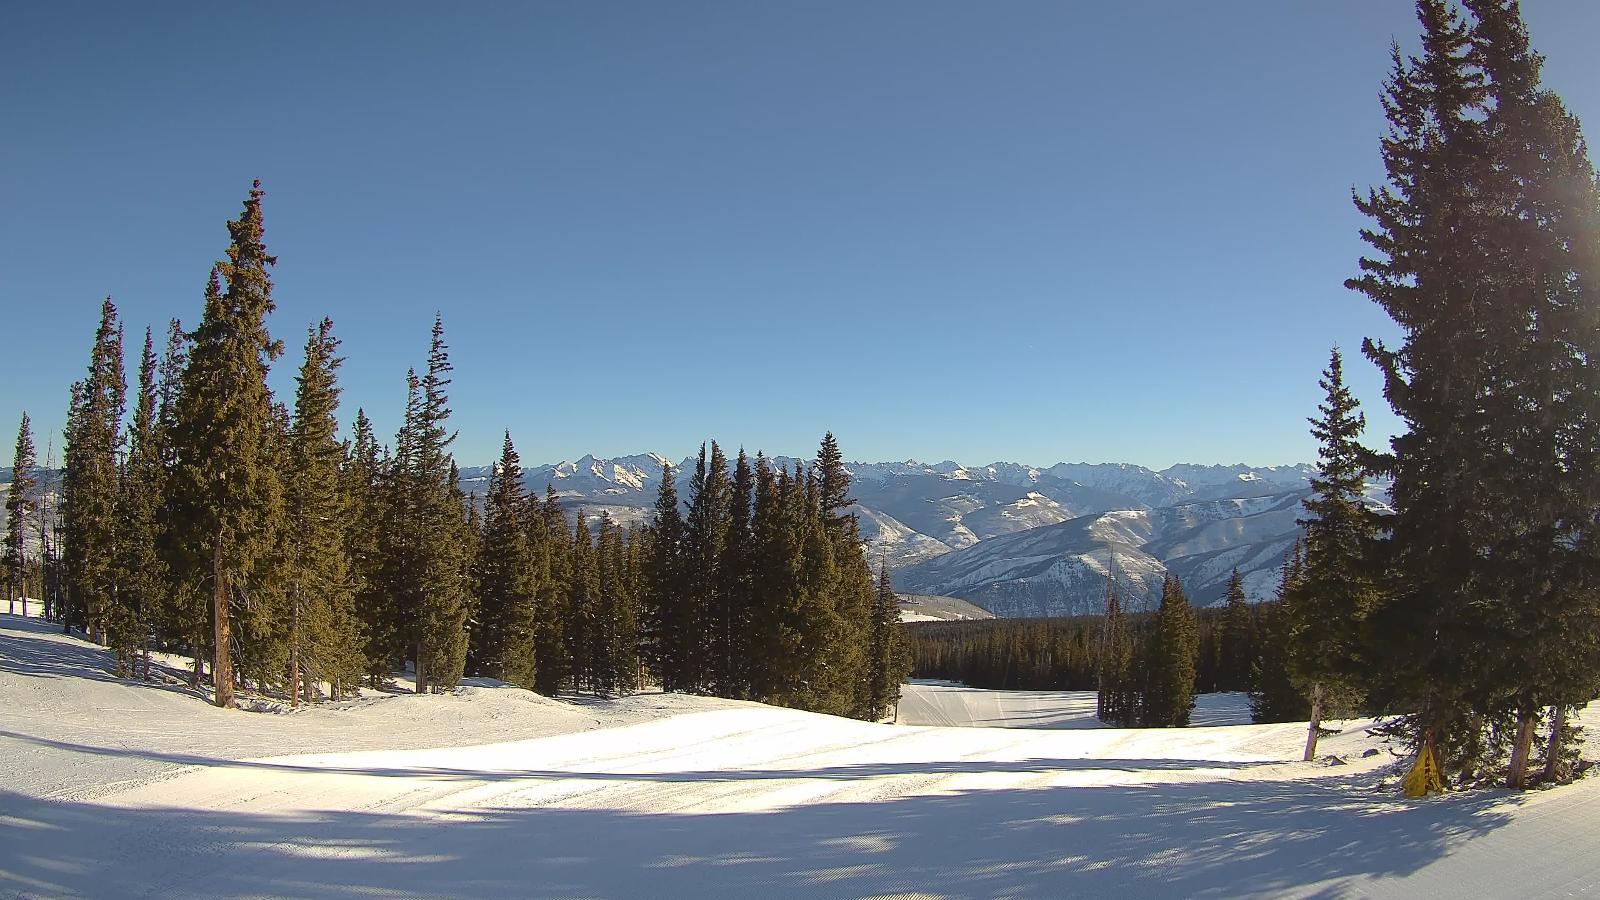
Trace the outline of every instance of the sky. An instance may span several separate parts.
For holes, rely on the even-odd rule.
[[[145,326],[198,319],[205,280],[253,179],[261,179],[277,306],[268,326],[289,348],[270,376],[275,392],[290,401],[307,327],[327,314],[343,342],[343,418],[362,406],[385,435],[399,427],[407,368],[424,366],[432,317],[442,314],[455,370],[451,396],[462,464],[490,461],[509,427],[526,464],[655,451],[678,459],[705,441],[803,456],[831,429],[850,460],[1282,464],[1316,457],[1305,421],[1321,398],[1317,376],[1337,343],[1377,444],[1396,429],[1360,340],[1397,334],[1378,308],[1342,286],[1364,251],[1349,193],[1381,181],[1379,90],[1392,40],[1416,45],[1411,5],[1403,2],[919,3],[279,3],[249,10],[208,3],[30,3],[9,10],[0,41],[0,451],[5,464],[22,410],[58,454],[69,383],[83,376],[102,298],[115,298],[135,354]],[[1593,134],[1600,119],[1600,2],[1527,0],[1524,11],[1546,78]]]

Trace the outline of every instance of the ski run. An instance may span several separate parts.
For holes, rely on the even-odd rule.
[[[0,621],[0,747],[7,775],[0,796],[0,895],[27,897],[725,897],[1576,896],[1600,886],[1600,781],[1518,794],[1490,789],[1410,802],[1393,789],[1401,762],[1364,721],[1337,723],[1315,763],[1297,762],[1304,725],[1229,725],[1137,730],[1097,728],[1081,694],[1038,692],[1003,699],[944,684],[913,685],[901,707],[904,720],[940,719],[944,726],[875,724],[732,701],[647,693],[619,700],[553,699],[481,681],[442,696],[384,695],[290,711],[273,705],[256,712],[216,709],[181,686],[118,681],[107,651],[13,615]],[[1196,721],[1237,721],[1238,696],[1202,697]]]

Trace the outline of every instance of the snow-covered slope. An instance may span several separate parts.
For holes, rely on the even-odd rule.
[[[117,681],[94,665],[108,663],[103,650],[80,644],[66,666],[51,665],[62,644],[0,622],[0,745],[8,773],[0,789],[0,895],[28,897],[748,897],[899,896],[988,897],[1573,896],[1600,889],[1600,830],[1592,828],[1600,781],[1516,796],[1493,790],[1413,802],[1378,786],[1392,758],[1359,722],[1324,741],[1321,761],[1297,763],[1303,724],[1138,730],[909,727],[871,724],[748,704],[675,711],[605,727],[609,702],[558,703],[506,688],[373,701],[377,714],[351,718],[344,709],[312,709],[289,716],[213,710],[192,697]],[[414,734],[451,731],[464,712],[485,729],[483,744],[416,744]],[[271,738],[239,756],[250,738],[296,729],[322,737],[292,756]],[[404,719],[386,720],[384,709],[408,710]]]

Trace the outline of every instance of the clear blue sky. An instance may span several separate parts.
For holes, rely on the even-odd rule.
[[[211,3],[23,3],[9,9],[0,37],[0,455],[6,464],[21,409],[59,442],[68,384],[83,374],[100,298],[113,294],[131,330],[198,316],[205,277],[253,177],[264,180],[268,247],[279,256],[273,331],[291,347],[272,382],[287,397],[307,325],[328,313],[345,343],[345,414],[364,405],[385,434],[397,427],[407,366],[423,364],[433,311],[443,311],[456,369],[453,400],[463,462],[486,462],[510,426],[527,462],[650,451],[684,455],[703,438],[803,455],[831,428],[851,459],[1284,463],[1315,455],[1305,427],[1329,344],[1340,343],[1378,435],[1394,428],[1359,340],[1393,333],[1377,309],[1341,286],[1362,250],[1348,191],[1380,180],[1378,94],[1391,38],[1415,44],[1409,2],[919,3],[282,3],[250,10]],[[1600,2],[1527,0],[1525,12],[1552,85],[1594,133],[1600,118]]]

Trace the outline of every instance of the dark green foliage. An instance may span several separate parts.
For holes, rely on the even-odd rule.
[[[1177,577],[1169,573],[1164,580],[1161,599],[1148,652],[1148,686],[1142,699],[1142,717],[1144,725],[1156,727],[1185,727],[1194,704],[1198,641],[1197,628],[1193,610]]]
[[[37,483],[34,474],[37,464],[29,417],[25,411],[21,417],[13,458],[13,474],[6,500],[6,527],[3,558],[10,611],[15,612],[15,604],[19,599],[26,603],[26,575],[28,562],[25,551],[25,536],[30,525],[39,512],[39,503],[36,495]]]
[[[623,532],[606,513],[602,513],[594,556],[595,582],[594,612],[590,620],[591,648],[590,687],[596,694],[609,697],[631,692],[637,688],[638,661],[637,598],[638,585],[630,563]]]
[[[244,607],[262,587],[262,567],[276,548],[275,534],[268,521],[273,495],[278,492],[278,473],[269,463],[267,440],[272,424],[271,397],[265,381],[269,365],[282,353],[281,344],[270,337],[265,322],[274,307],[267,268],[276,262],[263,245],[260,182],[253,186],[240,219],[227,223],[232,240],[225,261],[216,265],[207,291],[206,308],[190,349],[174,418],[172,438],[176,459],[170,495],[175,511],[170,520],[179,557],[174,567],[181,582],[210,595],[217,705],[232,706],[233,687],[231,616],[234,606]]]
[[[1407,429],[1392,442],[1393,515],[1383,559],[1388,568],[1388,600],[1372,614],[1372,634],[1399,638],[1377,646],[1396,674],[1375,692],[1387,707],[1411,712],[1415,739],[1431,735],[1448,771],[1470,779],[1497,761],[1490,735],[1521,723],[1512,761],[1512,782],[1520,783],[1538,710],[1594,697],[1600,637],[1593,510],[1600,496],[1597,432],[1600,386],[1593,308],[1600,268],[1600,197],[1577,122],[1539,82],[1541,58],[1531,51],[1516,3],[1505,0],[1470,0],[1470,19],[1440,0],[1418,2],[1424,42],[1418,58],[1396,58],[1384,101],[1391,128],[1382,145],[1389,185],[1357,200],[1374,225],[1362,234],[1377,252],[1349,284],[1378,303],[1403,329],[1398,348],[1369,342],[1363,348],[1385,373],[1387,398]]]
[[[1247,600],[1240,571],[1236,568],[1232,571],[1225,595],[1223,622],[1218,634],[1217,675],[1215,690],[1228,692],[1249,691],[1251,684],[1251,666],[1257,652],[1255,617]]]
[[[685,545],[685,525],[681,515],[672,467],[665,464],[649,536],[649,550],[644,566],[643,638],[642,645],[648,667],[653,671],[666,691],[690,690],[692,682],[686,662],[693,638],[692,625],[685,599],[689,590],[687,552]]]
[[[1139,723],[1141,716],[1141,698],[1134,672],[1134,646],[1127,615],[1122,608],[1117,581],[1113,575],[1107,576],[1106,610],[1097,648],[1098,656],[1096,664],[1097,714],[1102,722],[1115,727],[1131,727]]]
[[[536,690],[547,695],[555,695],[573,669],[564,629],[568,616],[567,583],[572,553],[568,535],[567,520],[554,489],[548,485],[542,504],[530,498],[529,539],[536,555],[536,567],[539,578],[536,612],[535,640],[537,661]]]
[[[1292,673],[1293,619],[1289,609],[1290,599],[1304,577],[1304,553],[1302,540],[1297,537],[1281,568],[1277,600],[1257,607],[1257,626],[1260,637],[1260,651],[1253,664],[1250,702],[1253,722],[1304,721],[1310,716],[1309,697],[1295,681]]]
[[[332,320],[324,319],[308,336],[298,384],[285,481],[287,524],[286,592],[289,609],[289,671],[287,680],[291,697],[319,698],[317,684],[326,682],[335,696],[356,685],[367,669],[363,637],[356,609],[356,589],[361,577],[352,561],[352,529],[360,527],[351,514],[359,512],[364,487],[349,480],[345,467],[345,452],[336,436],[338,395],[336,372],[343,360],[335,354],[340,342],[332,334]],[[363,440],[371,443],[370,425]]]
[[[483,537],[476,571],[478,607],[470,654],[474,674],[485,675],[533,689],[536,685],[536,637],[538,572],[530,538],[528,516],[541,510],[531,505],[523,489],[520,460],[507,431],[501,457],[492,474],[485,507]]]
[[[108,618],[116,593],[117,496],[119,476],[118,454],[122,444],[121,422],[125,403],[126,384],[123,371],[122,331],[113,302],[108,298],[103,302],[86,379],[74,387],[67,423],[60,529],[66,580],[66,608],[62,617],[64,626],[83,628],[94,642],[105,644]]]
[[[1357,401],[1343,383],[1341,354],[1335,348],[1320,383],[1326,394],[1319,418],[1311,419],[1311,432],[1320,445],[1317,473],[1311,480],[1313,495],[1303,503],[1309,518],[1303,519],[1305,560],[1298,577],[1283,597],[1289,620],[1289,669],[1296,684],[1310,699],[1311,736],[1308,753],[1314,750],[1317,725],[1325,713],[1345,713],[1357,705],[1362,669],[1363,625],[1379,599],[1373,572],[1374,546],[1379,537],[1379,525],[1364,503],[1366,452],[1358,442],[1365,423]]]
[[[880,568],[880,575],[871,610],[867,664],[867,695],[862,717],[870,721],[878,721],[888,716],[901,697],[901,687],[913,666],[904,628],[900,623],[898,598],[893,589],[887,565]]]
[[[117,652],[119,674],[134,675],[139,662],[146,663],[151,635],[161,618],[161,610],[168,583],[166,567],[158,552],[160,533],[159,511],[166,482],[162,434],[158,421],[159,386],[152,334],[147,330],[142,351],[135,409],[129,432],[128,450],[120,475],[117,503],[116,590],[108,621],[108,644]]]

